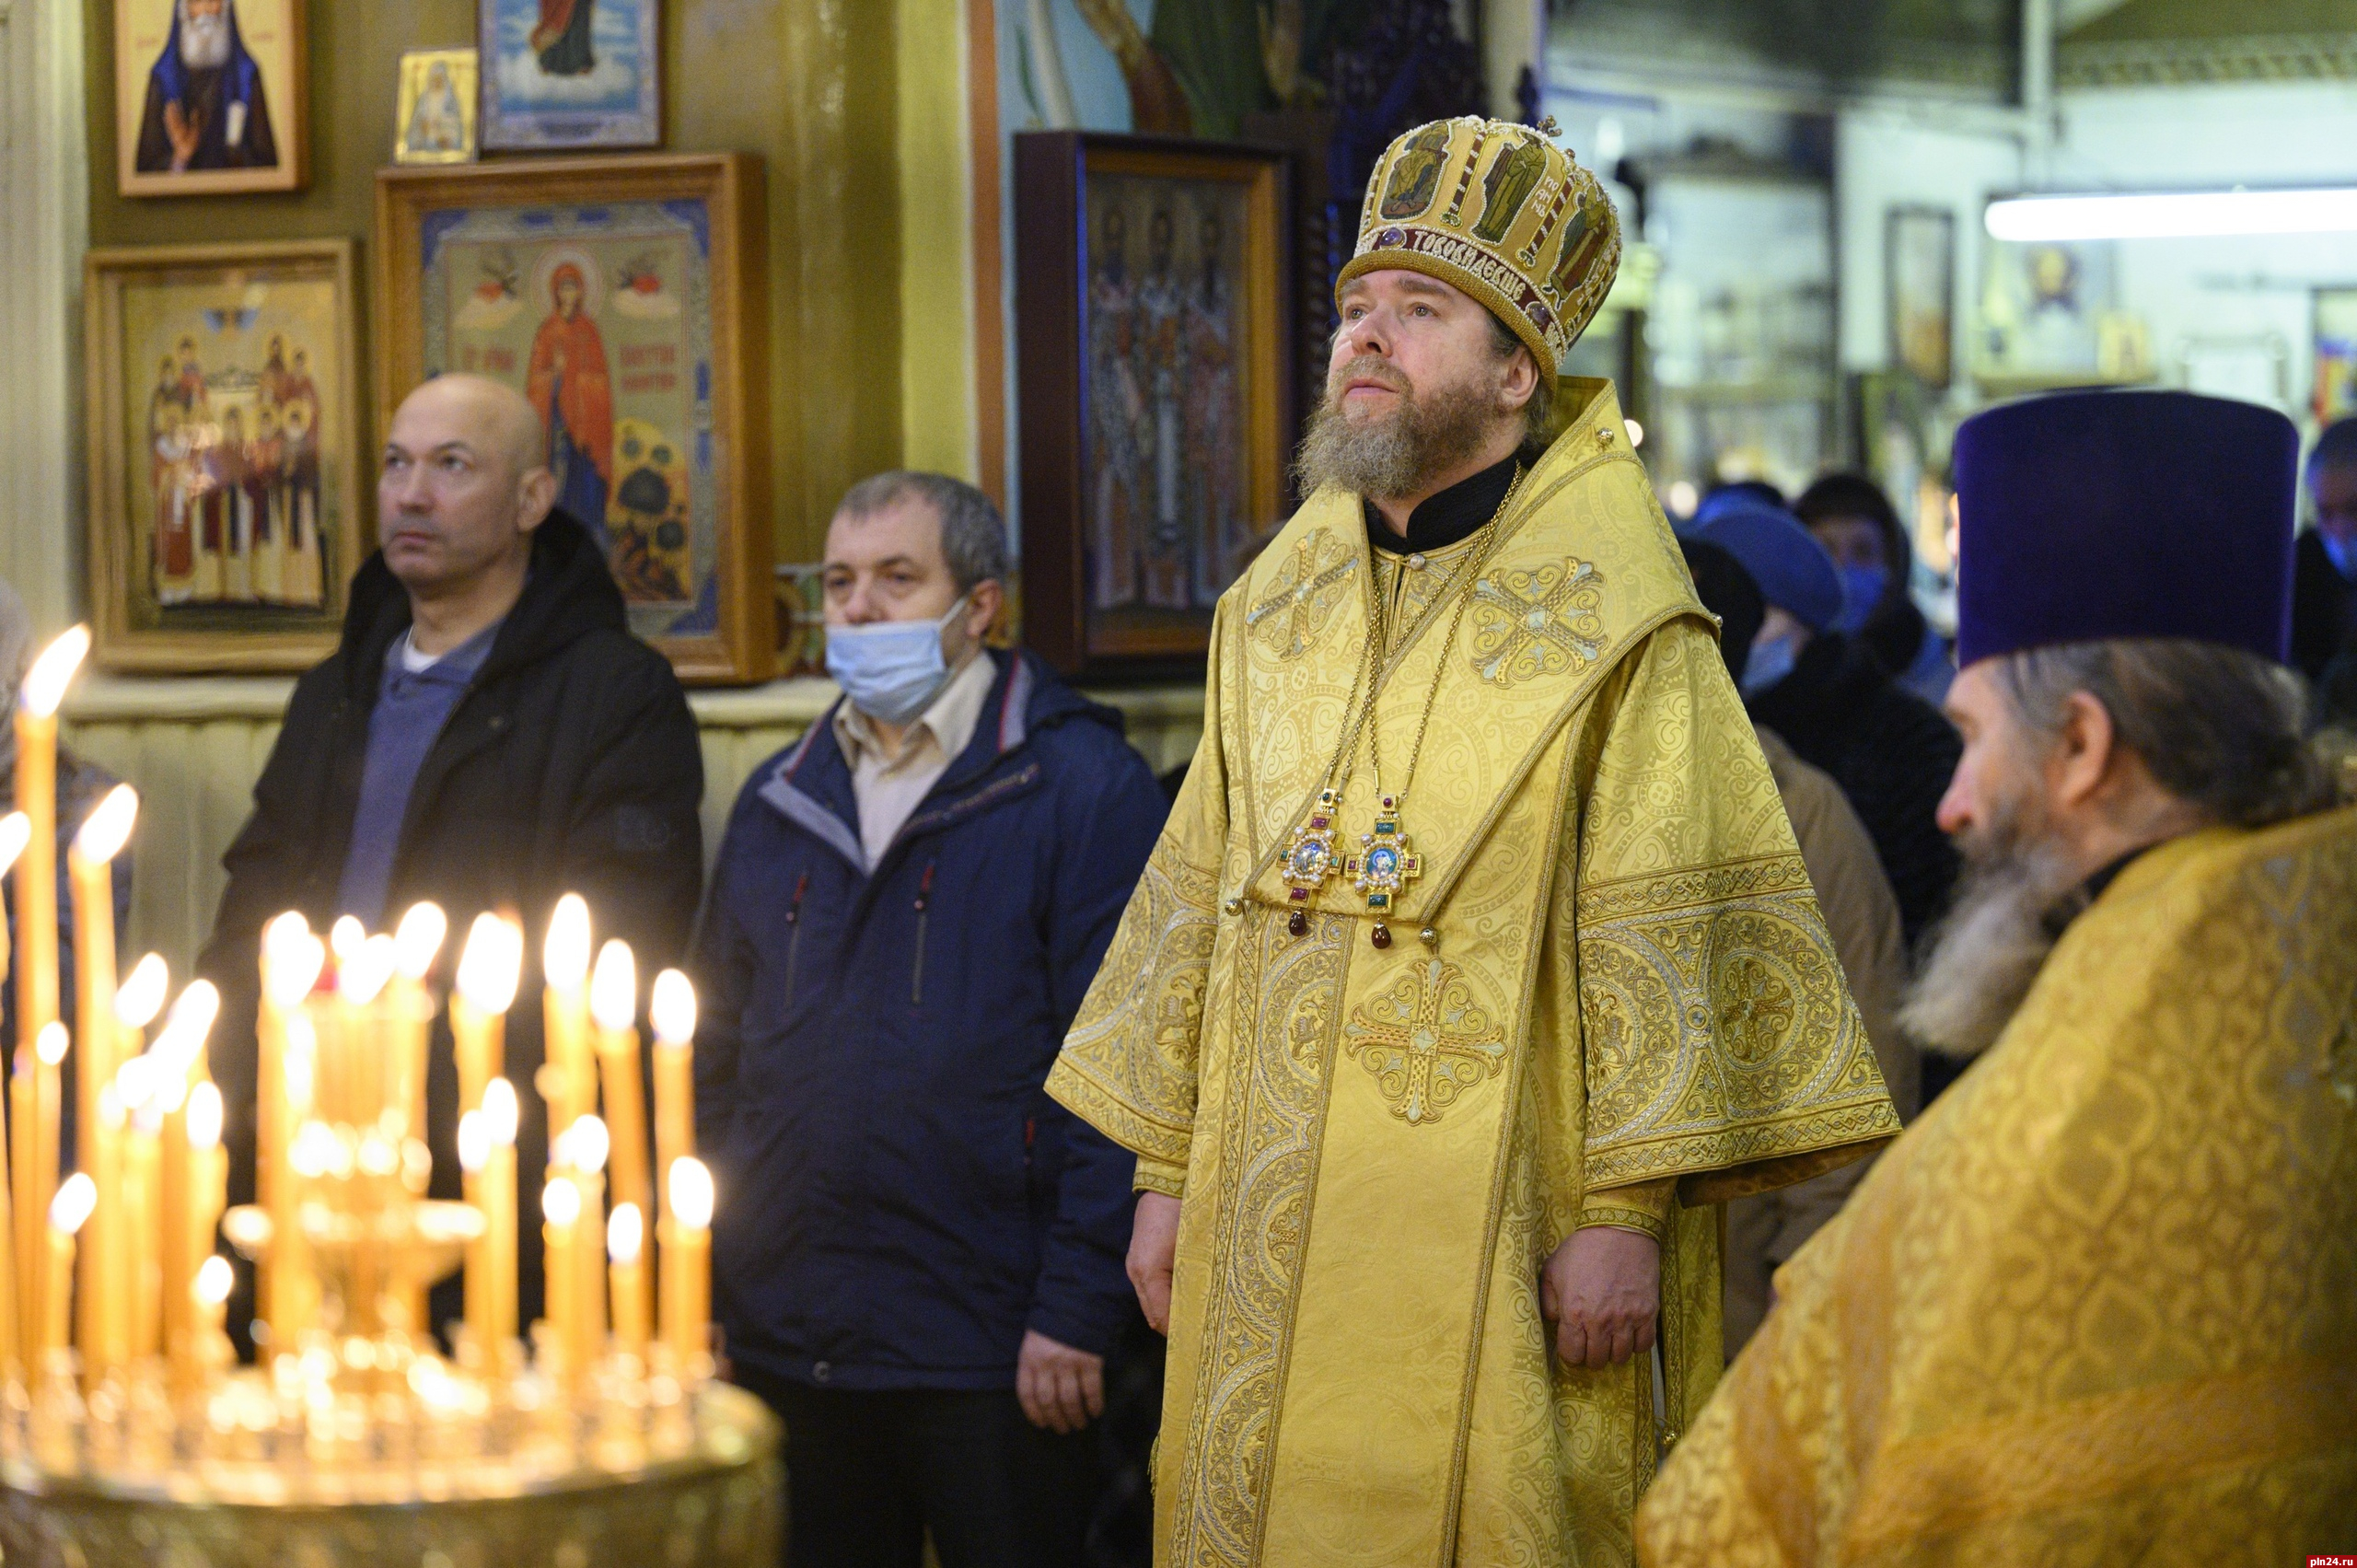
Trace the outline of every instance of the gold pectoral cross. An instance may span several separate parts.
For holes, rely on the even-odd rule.
[[[1431,1124],[1469,1087],[1502,1072],[1507,1049],[1504,1036],[1459,969],[1438,958],[1428,958],[1382,994],[1355,1010],[1343,1030],[1342,1050],[1374,1074],[1392,1114],[1412,1125]]]
[[[1368,912],[1381,916],[1392,912],[1397,896],[1408,883],[1421,877],[1423,865],[1400,827],[1396,797],[1383,796],[1371,831],[1361,836],[1362,852],[1348,858],[1341,868],[1344,875],[1353,878],[1354,888],[1366,896]]]

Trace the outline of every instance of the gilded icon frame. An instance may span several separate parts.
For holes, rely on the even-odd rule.
[[[631,379],[678,369],[689,389],[665,391],[687,411],[670,439],[689,454],[674,478],[685,511],[688,610],[649,608],[625,579],[633,631],[668,656],[683,682],[751,685],[772,677],[776,653],[767,396],[766,225],[761,163],[752,154],[642,155],[380,169],[376,189],[374,337],[377,413],[388,425],[401,398],[429,376],[457,369],[515,377],[515,360],[470,363],[464,357],[465,307],[451,308],[445,268],[477,231],[540,236],[508,242],[531,260],[532,286],[509,279],[510,316],[535,289],[559,250],[638,245],[633,223],[664,221],[687,248],[689,276],[656,284],[656,317],[633,305],[632,328],[615,321],[637,285],[596,281],[578,308],[594,322],[602,308],[607,332],[641,331],[648,319],[679,321],[682,354],[635,373],[620,336],[606,413],[618,460],[629,437]],[[646,540],[626,518],[610,562],[626,580],[629,563],[650,559]],[[631,487],[615,470],[607,502],[621,505]],[[427,297],[429,273],[445,285]]]
[[[479,52],[473,48],[409,51],[401,55],[397,92],[393,157],[396,164],[405,166],[438,166],[470,163],[479,159],[481,144]],[[448,106],[458,118],[458,140],[454,145],[420,136],[419,110],[430,89],[435,67],[446,73]]]

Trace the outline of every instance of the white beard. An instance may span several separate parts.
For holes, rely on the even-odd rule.
[[[1921,970],[1899,1013],[1900,1027],[1923,1045],[1956,1058],[1974,1057],[1997,1041],[2024,1000],[2070,919],[2086,905],[2084,889],[2043,843],[2014,842],[1970,854],[1952,908],[1937,927]]]
[[[230,15],[226,8],[210,17],[197,18],[188,15],[184,3],[180,21],[180,55],[183,64],[192,69],[219,69],[228,63],[230,52]]]

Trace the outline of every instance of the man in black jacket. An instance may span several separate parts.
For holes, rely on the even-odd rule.
[[[438,902],[451,923],[442,973],[477,912],[510,910],[527,929],[528,973],[507,1028],[505,1074],[520,1090],[519,1169],[541,1168],[546,1133],[530,1085],[542,1054],[534,963],[551,907],[567,890],[586,898],[598,935],[629,940],[644,975],[680,958],[700,897],[702,763],[696,725],[667,661],[627,632],[623,599],[586,528],[552,506],[556,490],[537,414],[514,389],[476,377],[445,376],[418,388],[397,411],[384,447],[377,496],[381,548],[356,573],[340,649],[299,679],[244,828],[224,858],[229,878],[200,969],[224,993],[212,1058],[230,1111],[233,1180],[250,1183],[258,949],[261,926],[284,910],[299,910],[318,930],[347,912],[373,930],[387,929],[417,900]],[[448,1047],[439,1043],[430,1056],[427,1118],[437,1192],[457,1193],[456,1086]],[[539,1281],[527,1277],[521,1308],[534,1310]]]

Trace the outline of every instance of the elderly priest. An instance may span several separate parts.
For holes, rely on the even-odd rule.
[[[1392,145],[1373,174],[1355,256],[1341,272],[1328,393],[1301,454],[1307,501],[1218,607],[1203,742],[1049,1085],[1051,1094],[1138,1154],[1142,1195],[1129,1264],[1148,1316],[1171,1337],[1155,1497],[1159,1563],[1625,1562],[1635,1498],[1719,1370],[1718,1200],[1801,1179],[1865,1153],[1898,1129],[1769,771],[1607,383],[1555,380],[1616,272],[1619,226],[1601,188],[1540,130],[1468,118],[1423,125]]]
[[[1941,815],[1965,848],[1968,877],[1905,1016],[1928,1044],[1984,1055],[1869,1174],[1849,1205],[1776,1276],[1781,1297],[1640,1512],[1643,1561],[1666,1568],[1823,1564],[2279,1564],[2357,1541],[2357,811],[2340,807],[2301,738],[2301,688],[2284,667],[2292,565],[2295,431],[2273,411],[2178,392],[2070,392],[1992,410],[1962,425],[1954,450],[1961,512],[1960,664],[1948,703],[1967,746]]]

